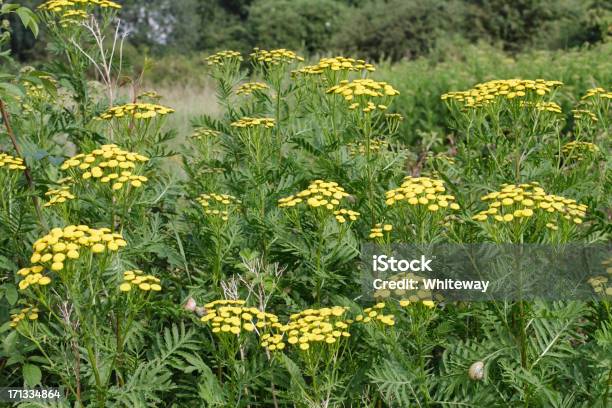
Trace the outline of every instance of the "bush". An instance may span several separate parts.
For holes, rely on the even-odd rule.
[[[262,47],[279,48],[303,49],[311,53],[321,52],[327,49],[329,41],[334,33],[338,30],[341,17],[346,9],[342,4],[332,0],[262,0],[254,3],[249,10],[249,30],[256,40],[256,44]]]
[[[389,58],[393,60],[404,58],[412,58],[423,55],[433,48],[437,39],[447,28],[451,27],[452,16],[449,12],[450,5],[445,2],[434,0],[392,0],[383,4],[375,1],[370,1],[361,8],[353,8],[344,19],[340,30],[334,37],[333,45],[349,53],[376,59]]]

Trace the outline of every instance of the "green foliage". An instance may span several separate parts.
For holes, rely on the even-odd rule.
[[[383,3],[374,1],[366,2],[363,7],[354,9],[346,16],[342,20],[339,31],[335,34],[333,43],[337,49],[344,50],[350,54],[355,54],[376,60],[386,59],[397,60],[404,58],[410,59],[418,56],[427,54],[435,45],[437,39],[444,33],[453,27],[454,16],[451,12],[451,5],[443,1],[412,0],[408,1],[394,0]]]
[[[330,38],[342,28],[345,23],[343,19],[345,8],[335,0],[317,0],[313,1],[303,0],[292,1],[288,0],[268,0],[255,2],[249,9],[249,32],[259,46],[266,48],[277,48],[302,49],[309,53],[320,53],[328,50]]]
[[[609,242],[611,197],[609,92],[595,87],[609,84],[609,44],[567,52],[526,52],[513,57],[488,46],[466,46],[459,52],[440,40],[430,58],[377,67],[352,59],[305,61],[289,50],[258,50],[253,57],[233,52],[220,53],[198,63],[187,60],[185,71],[214,83],[219,114],[192,117],[193,134],[180,140],[167,119],[175,114],[156,93],[141,93],[142,77],[126,78],[119,55],[110,55],[104,33],[114,31],[115,10],[99,10],[100,31],[78,24],[62,26],[54,13],[41,13],[57,57],[40,72],[26,67],[16,75],[0,75],[3,116],[0,146],[12,156],[0,169],[0,386],[63,386],[67,397],[62,406],[133,407],[351,407],[467,406],[606,407],[610,402],[612,330],[610,301],[538,301],[459,302],[431,300],[418,292],[399,302],[379,293],[375,305],[363,299],[359,257],[367,243],[534,243]],[[489,203],[481,196],[501,189],[502,182],[520,184],[537,180],[553,201],[585,203],[571,212],[541,205],[508,220],[480,216]],[[202,5],[246,21],[257,10],[262,25],[265,17],[307,19],[306,1],[274,15],[269,2],[234,1]],[[396,5],[397,16],[416,14],[434,39],[438,6],[451,15],[452,4],[412,1]],[[417,53],[430,48],[429,39],[402,27],[398,17],[390,16],[389,37],[411,39]],[[369,1],[339,5],[372,11],[360,17],[383,27],[385,18]],[[586,142],[593,149],[576,157],[561,148],[573,142]],[[329,34],[318,30],[323,18],[310,28],[314,52]],[[480,81],[508,79],[467,94],[442,94],[470,89]],[[526,201],[527,193],[517,196],[505,208]],[[180,5],[165,3],[165,13],[178,12]],[[94,67],[102,82],[90,81],[89,68]],[[171,40],[194,33],[168,33]],[[516,76],[546,80],[518,82]],[[422,183],[410,191],[404,183]]]
[[[167,54],[180,57],[194,53],[232,49],[246,52],[255,46],[275,48],[285,47],[314,53],[341,52],[377,60],[383,58],[397,60],[428,55],[438,42],[454,38],[464,38],[473,43],[484,42],[499,45],[506,51],[517,52],[530,48],[543,49],[558,49],[605,42],[608,37],[612,11],[608,2],[601,0],[566,0],[553,2],[538,0],[504,1],[456,0],[451,1],[397,0],[371,0],[349,1],[334,0],[298,1],[249,0],[221,1],[166,1],[125,0],[120,2],[123,6],[122,17],[125,29],[130,33],[128,41],[141,52],[147,50],[157,56]],[[26,29],[13,24],[14,28],[12,48],[20,59],[40,60],[44,52],[40,41],[33,50],[34,42]],[[26,6],[35,7],[35,1],[23,1]],[[10,17],[11,23],[16,23],[16,17]]]

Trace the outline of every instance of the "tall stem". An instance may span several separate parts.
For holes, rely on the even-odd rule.
[[[24,160],[25,169],[24,172],[29,188],[32,194],[32,200],[36,211],[40,226],[46,229],[43,218],[38,197],[34,194],[35,190],[34,183],[31,173],[20,148],[18,144],[10,122],[9,114],[4,101],[0,98],[0,109],[3,121],[9,137],[17,155]]]

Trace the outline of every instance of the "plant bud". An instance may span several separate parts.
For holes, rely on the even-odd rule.
[[[193,312],[196,308],[197,304],[194,298],[192,297],[190,297],[185,304],[184,307],[185,310]]]
[[[469,374],[470,379],[477,381],[481,380],[484,376],[484,363],[481,361],[477,361],[471,365],[468,371],[468,376]]]

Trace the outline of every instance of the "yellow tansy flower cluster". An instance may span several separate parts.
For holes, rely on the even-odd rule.
[[[400,306],[403,307],[408,307],[410,304],[419,302],[417,301],[419,300],[410,300],[404,299],[399,301]],[[430,308],[434,308],[436,306],[435,305],[434,301],[430,300],[424,300],[420,302],[420,303],[426,307]]]
[[[113,144],[108,145],[104,145],[88,154],[79,154],[67,160],[61,165],[60,169],[65,170],[73,169],[81,174],[79,178],[85,180],[92,179],[96,179],[103,183],[108,183],[112,182],[112,190],[118,190],[123,188],[126,184],[136,188],[141,187],[144,182],[148,181],[147,177],[135,174],[132,172],[139,163],[143,163],[149,160],[146,156],[124,150]]]
[[[387,224],[377,223],[370,231],[369,237],[370,239],[381,238],[384,236],[383,232],[384,232],[388,233],[392,231],[393,227],[391,224]]]
[[[52,189],[46,192],[45,196],[49,197],[49,201],[43,205],[45,207],[49,207],[58,204],[63,203],[69,200],[72,200],[76,198],[70,191],[69,186],[64,186],[57,189]]]
[[[288,63],[292,63],[298,61],[304,61],[304,58],[299,56],[294,52],[283,48],[279,49],[271,50],[270,51],[257,48],[254,49],[250,56],[256,62],[268,65],[278,65]]]
[[[547,194],[537,182],[526,184],[504,184],[499,192],[492,192],[482,197],[482,201],[489,202],[488,209],[480,212],[471,218],[477,221],[487,221],[490,217],[499,222],[508,222],[532,217],[536,212],[547,213],[556,213],[565,219],[570,220],[576,224],[581,224],[588,207],[583,204],[579,204],[573,199]],[[550,222],[545,226],[554,230],[559,229],[555,223]]]
[[[391,326],[395,325],[395,316],[392,314],[385,315],[382,311],[386,306],[385,303],[380,302],[382,303],[378,303],[372,307],[364,309],[362,314],[356,316],[355,321],[358,322],[368,323],[374,321],[378,321],[385,325]]]
[[[223,66],[226,62],[231,61],[235,61],[239,62],[243,60],[240,52],[236,51],[228,50],[224,50],[211,55],[205,58],[208,66],[217,65]]]
[[[357,219],[360,215],[360,213],[352,210],[344,209],[341,209],[334,211],[334,213],[336,220],[340,223],[344,223],[348,220],[352,221],[356,221]]]
[[[605,276],[596,276],[588,279],[587,283],[592,286],[594,293],[608,296],[612,296],[612,286],[610,286],[609,278]]]
[[[27,98],[42,100],[48,98],[49,94],[44,86],[40,84],[35,84],[29,81],[23,81],[23,85],[26,91]],[[50,82],[56,86],[58,85],[57,81],[52,76],[46,75],[42,75],[37,78],[42,79]],[[22,72],[30,72],[25,69],[23,69]]]
[[[123,277],[123,283],[119,286],[119,290],[123,292],[127,292],[131,291],[132,287],[135,287],[142,291],[161,291],[160,279],[152,275],[145,275],[143,271],[139,270],[131,270],[129,271],[125,271]]]
[[[386,192],[386,199],[385,203],[389,206],[399,203],[406,202],[411,205],[415,205],[425,206],[429,211],[436,212],[441,208],[444,209],[448,207],[453,210],[459,210],[460,206],[456,203],[454,195],[444,194],[446,189],[443,181],[426,177],[413,177],[407,176],[400,187]]]
[[[367,149],[367,145],[363,141],[358,143],[350,143],[347,145],[351,156],[366,155]],[[373,153],[383,150],[387,149],[390,143],[381,139],[374,139],[370,141],[369,148],[370,152]]]
[[[553,102],[538,102],[534,103],[529,101],[521,101],[520,106],[523,107],[535,107],[536,110],[541,111],[549,111],[547,112],[562,114],[562,109],[557,103]]]
[[[531,80],[515,79],[507,80],[495,80],[475,85],[474,88],[465,91],[449,92],[442,95],[441,100],[451,99],[462,103],[468,108],[475,108],[483,106],[497,100],[507,99],[522,98],[532,95],[543,96],[549,93],[555,88],[564,85],[559,81],[549,81],[542,79]]]
[[[35,307],[25,307],[18,313],[10,315],[11,321],[9,324],[13,328],[17,326],[19,322],[27,317],[28,320],[37,320],[39,316],[39,309]]]
[[[315,65],[307,66],[292,72],[293,75],[301,74],[302,75],[320,75],[328,71],[366,71],[371,72],[375,71],[374,65],[365,62],[365,60],[336,56],[338,57],[327,58],[323,58]]]
[[[587,93],[583,96],[580,98],[583,100],[590,98],[599,97],[601,98],[612,99],[612,91],[606,91],[604,88],[598,87],[595,88],[587,89]]]
[[[258,118],[244,117],[237,121],[231,123],[231,127],[244,128],[259,127],[259,126],[267,128],[271,128],[275,126],[275,118]]]
[[[90,7],[92,6],[97,7],[115,9],[121,9],[122,5],[109,0],[49,0],[39,5],[38,9],[55,13],[60,13],[74,9]]]
[[[191,136],[194,139],[198,140],[202,140],[211,139],[217,137],[222,133],[220,132],[215,130],[202,127],[199,127],[195,129]]]
[[[222,220],[227,221],[231,210],[243,203],[235,197],[227,194],[221,194],[211,193],[209,194],[202,194],[196,199],[205,210],[205,214],[221,217]]]
[[[352,81],[344,80],[338,84],[328,89],[325,93],[340,95],[348,102],[352,102],[348,109],[356,109],[359,107],[366,113],[370,112],[376,109],[386,110],[387,106],[383,104],[377,104],[373,101],[383,98],[393,97],[399,95],[399,91],[393,88],[390,84],[366,78],[367,79],[356,79]]]
[[[66,27],[70,24],[76,24],[85,20],[90,16],[86,11],[82,10],[68,10],[61,15],[60,24],[62,27]]]
[[[107,120],[115,118],[120,118],[127,117],[137,119],[149,119],[154,118],[159,115],[162,116],[173,113],[175,109],[173,109],[156,104],[139,102],[137,103],[130,103],[110,108],[98,117],[99,120]]]
[[[342,337],[350,337],[348,329],[352,321],[348,320],[343,320],[342,317],[346,312],[347,308],[339,306],[335,306],[330,308],[312,309],[308,309],[296,314],[291,315],[289,321],[286,325],[282,326],[281,330],[287,337],[287,342],[292,345],[297,345],[299,349],[305,351],[317,344],[331,344],[335,343]]]
[[[344,189],[335,182],[329,182],[321,180],[316,180],[309,185],[308,188],[294,195],[279,199],[279,208],[286,208],[293,207],[305,201],[308,206],[312,208],[317,208],[322,207],[331,210],[340,205],[340,201],[349,195]]]
[[[279,351],[284,349],[286,345],[284,341],[284,337],[282,334],[274,333],[266,333],[261,336],[261,341],[260,345],[270,351]]]
[[[228,333],[238,335],[243,331],[260,333],[266,329],[275,328],[280,328],[281,326],[276,315],[261,311],[254,307],[247,307],[244,300],[216,300],[204,306],[206,312],[200,321],[211,324],[213,333]],[[271,347],[270,343],[267,347]]]
[[[238,95],[250,95],[255,92],[262,91],[269,88],[267,84],[260,82],[248,82],[248,83],[241,84],[236,91],[237,96]]]
[[[598,154],[600,151],[599,147],[593,143],[580,141],[572,141],[562,146],[562,154],[567,157],[577,160],[584,160],[586,156]]]
[[[5,168],[11,170],[25,170],[26,168],[23,159],[18,157],[14,157],[4,153],[0,153],[0,168]]]
[[[30,260],[32,265],[16,272],[25,278],[19,282],[19,288],[23,290],[29,286],[36,284],[45,286],[51,282],[50,277],[41,275],[45,267],[53,271],[58,272],[63,270],[67,261],[79,259],[83,249],[95,254],[99,254],[107,251],[114,252],[127,245],[121,234],[113,233],[108,228],[94,229],[84,225],[70,225],[64,228],[53,228],[50,233],[39,239],[33,245],[34,252]]]
[[[160,96],[156,91],[146,91],[141,93],[137,96],[137,100],[147,99],[154,100],[158,100],[162,98],[161,94]]]
[[[588,110],[579,109],[575,109],[571,111],[575,120],[587,119],[593,122],[598,122],[598,119],[596,115],[592,112]]]

